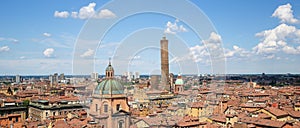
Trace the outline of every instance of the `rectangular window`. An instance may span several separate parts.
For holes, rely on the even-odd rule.
[[[108,105],[106,103],[104,106],[104,112],[108,112]]]
[[[98,104],[96,104],[96,112],[98,112]]]
[[[121,121],[119,121],[119,127],[117,128],[123,128],[123,122]]]
[[[119,111],[120,109],[120,104],[117,104],[116,106],[116,110]]]

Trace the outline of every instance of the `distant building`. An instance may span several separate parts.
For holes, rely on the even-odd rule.
[[[58,84],[58,79],[59,81],[58,77],[59,79],[58,73],[54,73],[54,75],[49,75],[49,79],[51,87],[52,86]]]
[[[135,77],[133,78],[138,79],[140,78],[140,76],[139,72],[135,72]]]
[[[54,85],[55,84],[59,83],[58,82],[58,73],[54,73],[53,78]]]
[[[65,80],[65,76],[64,73],[61,73],[59,76],[59,81]]]
[[[53,86],[53,75],[49,75],[50,86]]]
[[[20,75],[16,75],[16,81],[14,82],[19,83],[21,82],[21,76]]]
[[[128,74],[127,73],[127,78],[130,82],[133,78],[134,79],[133,73],[131,72],[127,72]]]
[[[94,73],[91,73],[91,79],[94,80],[98,80],[99,76],[100,75],[96,72],[92,72]]]

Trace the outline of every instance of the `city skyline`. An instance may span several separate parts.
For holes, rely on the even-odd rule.
[[[226,60],[225,74],[259,74],[264,73],[268,74],[279,73],[300,73],[297,65],[300,61],[299,55],[300,53],[300,3],[296,1],[253,1],[249,2],[233,1],[217,1],[224,6],[216,7],[214,2],[200,1],[189,1],[203,11],[215,27],[217,33],[211,33],[210,38],[197,38],[197,35],[190,26],[181,19],[156,13],[144,13],[125,18],[111,29],[104,38],[96,50],[88,48],[78,56],[84,60],[95,60],[94,71],[102,75],[103,69],[106,65],[109,57],[114,57],[119,53],[118,48],[122,48],[122,44],[133,44],[142,45],[153,44],[154,47],[141,51],[130,57],[130,64],[125,65],[127,71],[138,72],[141,74],[158,74],[160,68],[159,49],[158,50],[159,42],[164,33],[169,40],[170,52],[175,54],[170,57],[170,72],[176,74],[180,73],[191,74],[212,74],[210,62],[209,53],[204,45],[204,41],[212,41],[221,42]],[[17,1],[5,1],[0,5],[1,9],[0,13],[4,20],[0,20],[0,39],[1,75],[14,75],[18,74],[23,75],[46,75],[56,73],[72,74],[72,61],[77,38],[89,18],[107,21],[119,17],[118,11],[110,8],[100,8],[111,1],[81,1],[74,3],[63,1],[55,1],[55,4],[48,1],[34,3],[26,1],[18,1],[21,4],[13,4]],[[198,72],[191,68],[181,69],[179,62],[191,62],[198,66]],[[117,61],[114,67],[117,67],[116,74],[123,74],[125,68],[119,67]],[[32,3],[32,8],[25,10],[27,3]],[[171,6],[177,3],[170,3],[168,9],[175,9]],[[150,42],[139,43],[145,39]],[[148,33],[155,33],[145,38]],[[133,49],[137,46],[131,45]],[[190,66],[182,64],[189,68]],[[9,10],[14,7],[13,11]]]

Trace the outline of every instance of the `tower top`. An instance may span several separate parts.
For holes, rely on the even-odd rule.
[[[164,34],[162,38],[162,40],[168,40],[166,38],[166,34]]]
[[[109,79],[114,77],[114,70],[111,64],[111,58],[109,58],[109,63],[106,69],[106,78],[108,78]]]

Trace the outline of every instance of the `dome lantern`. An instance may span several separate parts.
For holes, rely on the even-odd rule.
[[[112,79],[114,76],[114,70],[111,64],[111,60],[109,57],[109,64],[106,69],[106,79]]]

